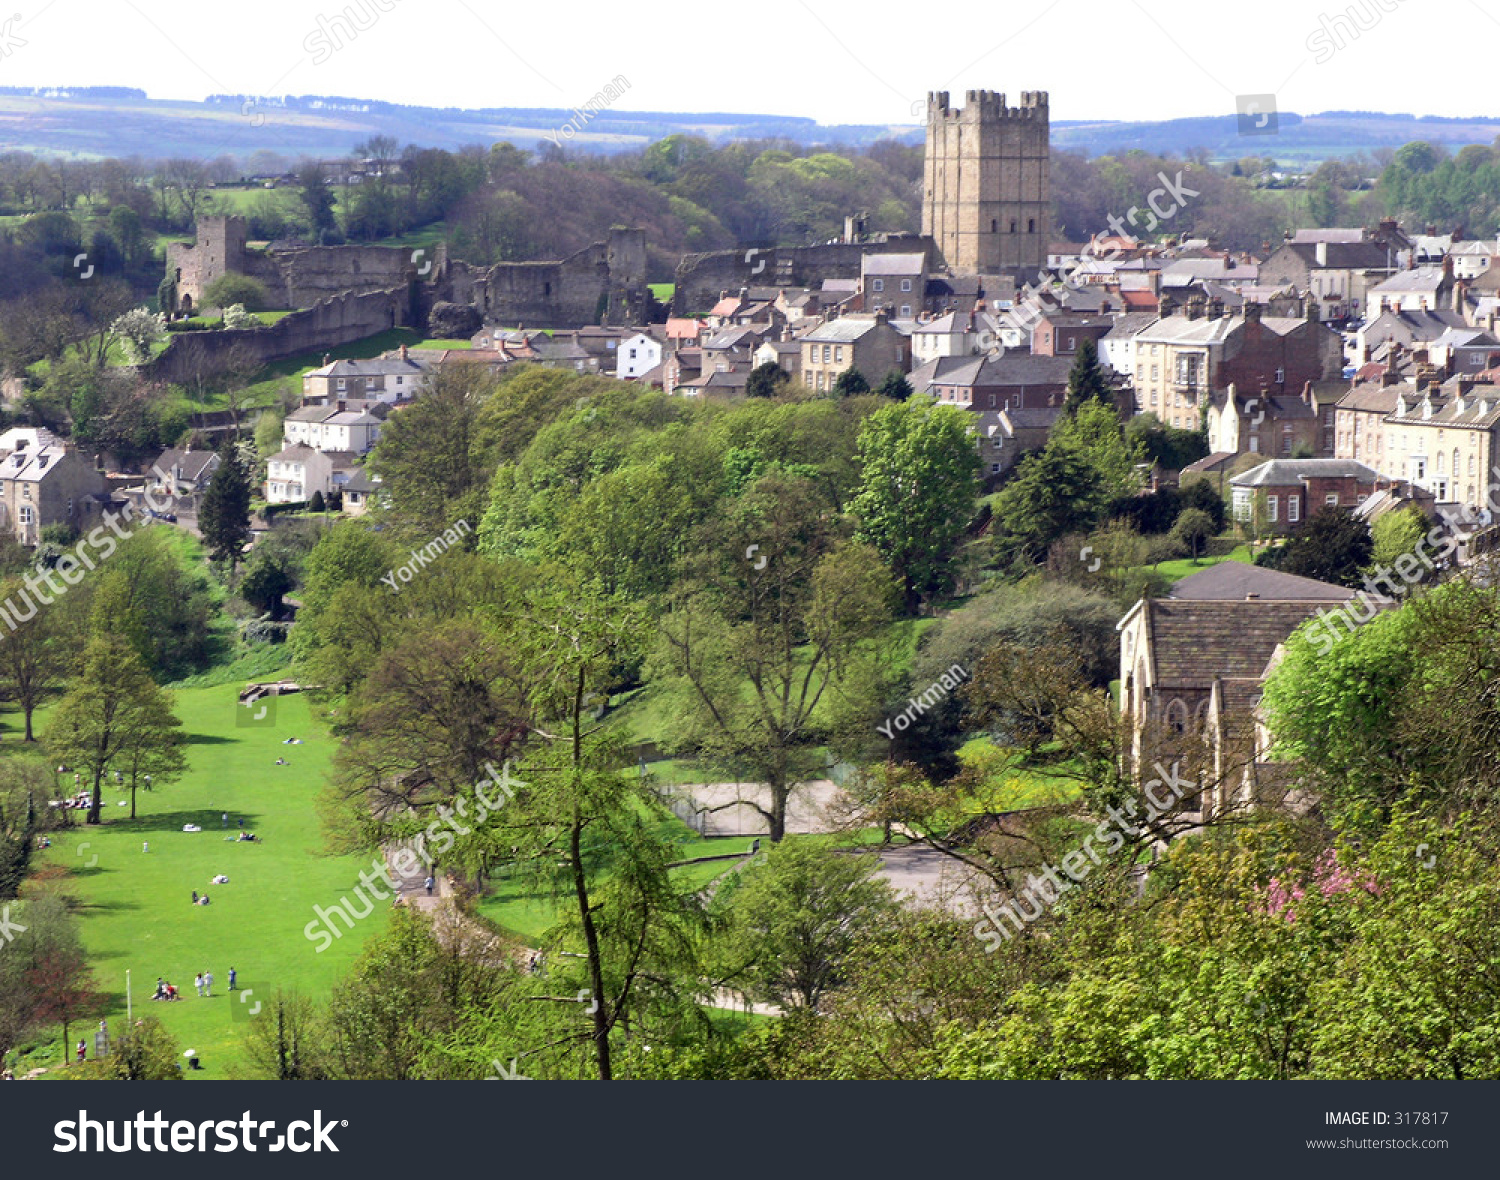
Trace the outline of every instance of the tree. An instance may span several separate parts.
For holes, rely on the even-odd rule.
[[[1213,522],[1210,514],[1199,508],[1186,508],[1179,514],[1171,530],[1171,537],[1188,550],[1191,557],[1196,562],[1199,555],[1199,545],[1213,534]]]
[[[1386,513],[1377,519],[1371,529],[1372,543],[1372,566],[1375,570],[1390,571],[1403,556],[1418,554],[1421,541],[1426,537],[1431,526],[1427,517],[1417,505],[1409,505],[1397,511]],[[1419,580],[1434,580],[1437,576],[1437,570],[1430,570]],[[1406,585],[1404,581],[1397,586],[1398,593]]]
[[[899,370],[893,369],[887,373],[876,392],[881,396],[894,401],[905,401],[912,395],[913,389],[905,374]]]
[[[81,1080],[161,1081],[182,1080],[181,1045],[156,1016],[141,1017],[135,1026],[127,1027],[112,1040],[109,1056],[96,1060],[73,1072],[72,1076]]]
[[[861,485],[849,508],[859,521],[857,536],[875,546],[900,584],[907,611],[915,611],[924,597],[944,592],[954,585],[953,557],[973,515],[980,461],[967,413],[954,407],[939,406],[923,397],[882,407],[864,421],[859,434],[859,453],[862,465]]]
[[[312,1003],[304,997],[278,989],[263,1001],[262,1010],[252,1018],[245,1044],[247,1054],[263,1072],[278,1081],[315,1080],[325,1077],[323,1065],[327,1052],[325,1030]]]
[[[8,635],[0,639],[0,687],[6,698],[20,706],[24,716],[24,741],[33,742],[33,714],[45,697],[61,684],[68,673],[75,650],[72,640],[77,631],[64,616],[66,608],[58,601],[49,606],[39,605],[26,595],[33,609],[29,618],[19,621],[21,596],[25,593],[22,579],[11,579],[0,585],[0,600],[12,603],[12,612],[18,620]]]
[[[768,473],[743,494],[723,521],[707,526],[689,575],[679,582],[661,619],[657,669],[676,691],[684,714],[676,735],[680,748],[696,750],[745,781],[765,784],[769,802],[753,805],[766,818],[773,843],[785,835],[787,801],[798,782],[822,772],[825,761],[815,750],[840,703],[865,699],[876,674],[874,641],[886,631],[893,587],[877,553],[867,545],[840,541],[808,482]]]
[[[390,502],[391,516],[421,538],[431,538],[460,519],[476,524],[481,516],[482,498],[494,468],[486,462],[477,426],[481,408],[494,392],[496,382],[483,365],[447,366],[425,384],[422,397],[388,421],[369,459],[369,468],[380,475]]]
[[[1106,374],[1098,362],[1097,347],[1092,339],[1086,337],[1078,344],[1074,361],[1069,373],[1067,391],[1064,403],[1064,412],[1074,415],[1085,402],[1093,400],[1113,407],[1114,402]]]
[[[1034,761],[1041,746],[1053,737],[1056,719],[1086,687],[1083,660],[1065,632],[1059,631],[1041,643],[1008,641],[997,642],[975,664],[972,678],[960,690],[967,707],[966,718],[970,723],[991,730],[1005,746],[1024,746],[1027,762]]]
[[[250,311],[266,310],[270,304],[270,297],[264,285],[251,276],[235,272],[226,272],[211,282],[203,293],[202,305],[206,307],[226,308],[238,304]]]
[[[868,381],[859,370],[851,367],[840,374],[834,383],[833,390],[837,396],[845,398],[859,396],[867,393],[871,390]]]
[[[134,363],[143,363],[150,359],[152,345],[166,336],[166,323],[164,314],[150,312],[143,308],[135,308],[116,318],[111,327],[111,332],[126,344]]]
[[[101,823],[102,785],[106,774],[118,762],[129,766],[136,774],[166,781],[185,769],[180,722],[173,714],[171,697],[153,682],[140,658],[125,639],[103,633],[91,639],[82,656],[79,680],[60,702],[49,723],[46,740],[49,755],[60,763],[81,768],[92,780],[92,801],[87,823]],[[135,818],[135,775],[130,782],[131,818]]]
[[[774,397],[779,389],[788,382],[789,378],[786,372],[774,361],[767,361],[753,369],[747,378],[746,393],[748,397],[765,398]]]
[[[1257,564],[1268,564],[1284,572],[1353,588],[1360,586],[1363,572],[1370,561],[1373,545],[1369,526],[1346,510],[1335,507],[1324,507],[1309,517],[1289,540],[1278,549],[1268,550],[1257,558]]]
[[[327,512],[327,505],[321,490],[315,490],[308,506],[310,512],[320,514]]]
[[[93,1000],[87,961],[75,923],[62,896],[46,894],[24,902],[7,902],[0,912],[6,914],[8,941],[0,953],[0,1063],[29,1034],[49,1024],[79,1017]]]
[[[782,842],[749,864],[714,900],[726,913],[727,925],[721,954],[734,965],[722,972],[725,983],[743,982],[744,989],[756,998],[789,1008],[797,1006],[816,1012],[827,993],[844,983],[857,940],[875,935],[877,927],[891,919],[898,907],[890,885],[879,876],[881,861],[868,853],[826,849],[808,842]]]
[[[996,547],[1004,558],[1014,554],[1034,564],[1043,560],[1053,542],[1067,534],[1087,531],[1098,519],[1106,502],[1095,471],[1082,454],[1075,450],[1049,446],[1020,460],[1016,475],[996,496],[994,518],[999,527],[995,531]]]
[[[211,479],[199,511],[199,530],[213,559],[228,564],[232,575],[246,543],[251,539],[250,516],[251,486],[248,471],[232,439],[227,436],[220,452],[220,464]]]
[[[283,596],[293,589],[293,579],[282,562],[274,558],[259,558],[257,549],[257,557],[251,562],[239,587],[240,596],[261,612],[275,615],[281,611]]]
[[[336,229],[334,210],[335,199],[324,175],[321,165],[315,161],[309,161],[298,170],[299,197],[304,207],[315,240],[322,233]]]

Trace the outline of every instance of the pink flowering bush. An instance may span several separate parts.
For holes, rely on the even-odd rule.
[[[1278,877],[1271,877],[1265,891],[1265,913],[1271,916],[1285,916],[1288,923],[1296,923],[1296,912],[1293,903],[1303,900],[1309,887],[1324,899],[1362,889],[1369,894],[1379,895],[1379,885],[1372,873],[1352,871],[1339,863],[1336,850],[1331,848],[1320,855],[1314,866],[1311,884],[1307,886],[1297,881],[1284,882]]]

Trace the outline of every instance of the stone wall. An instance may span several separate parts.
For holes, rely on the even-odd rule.
[[[686,255],[678,266],[671,314],[679,316],[707,313],[724,292],[736,293],[743,287],[803,287],[819,289],[825,279],[860,279],[862,257],[867,254],[924,252],[928,255],[930,268],[933,256],[931,239],[914,235],[891,235],[882,240],[862,243],[836,243],[811,246],[722,251]]]
[[[441,281],[434,286],[452,302],[472,304],[488,324],[533,328],[568,328],[600,323],[622,325],[644,322],[648,311],[648,291],[645,284],[646,257],[644,235],[640,230],[612,229],[606,241],[594,243],[563,260],[542,262],[503,262],[484,269],[459,262],[448,263]]]
[[[195,245],[170,244],[167,253],[168,274],[177,278],[179,305],[188,299],[193,310],[202,306],[202,292],[220,275],[229,271],[251,275],[266,286],[273,309],[310,308],[337,295],[378,293],[406,283],[418,287],[410,322],[421,327],[427,310],[439,299],[474,305],[488,323],[547,328],[568,328],[601,322],[620,325],[645,322],[650,309],[644,232],[616,226],[605,239],[559,261],[500,263],[487,268],[449,262],[444,244],[428,249],[363,245],[290,247],[264,251],[247,250],[244,245],[244,218],[202,218]]]
[[[143,369],[143,376],[153,380],[181,383],[212,372],[230,362],[231,355],[261,364],[308,352],[334,347],[397,327],[414,326],[412,291],[407,285],[380,291],[344,294],[323,300],[308,309],[291,313],[272,325],[240,330],[215,330],[174,334],[167,348]]]

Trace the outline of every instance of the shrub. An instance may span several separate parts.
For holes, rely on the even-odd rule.
[[[249,311],[264,310],[269,304],[269,295],[264,285],[251,276],[235,273],[226,273],[213,281],[204,292],[202,302],[206,306],[224,308],[239,304]]]
[[[261,326],[258,318],[241,304],[234,304],[224,309],[223,318],[223,324],[226,329],[239,330],[255,328]]]

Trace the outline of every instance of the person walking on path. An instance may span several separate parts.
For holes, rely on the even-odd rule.
[[[203,977],[204,987],[204,992],[205,996],[211,997],[211,991],[213,983],[213,977],[211,972],[205,972]]]
[[[434,878],[430,875],[426,877],[424,885],[427,896],[431,896],[433,893],[435,882]]]
[[[204,995],[203,978],[201,973],[195,974],[195,988],[197,993],[200,997]]]
[[[236,989],[236,971],[232,966],[228,973],[228,990],[232,991]]]

